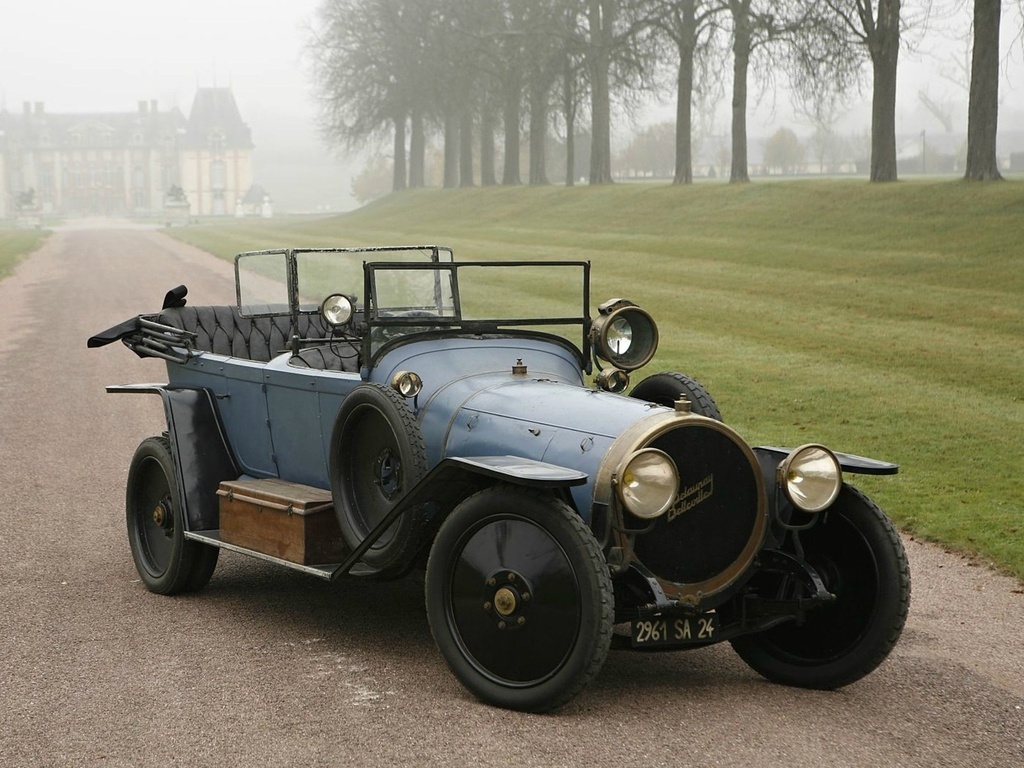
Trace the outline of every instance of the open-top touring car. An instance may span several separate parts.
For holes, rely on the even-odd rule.
[[[91,347],[120,340],[139,355],[165,359],[169,383],[110,386],[109,392],[154,392],[163,399],[167,433],[144,440],[131,460],[126,493],[127,538],[145,587],[162,595],[198,590],[210,580],[222,547],[321,577],[394,578],[425,565],[426,611],[435,642],[457,678],[483,702],[535,712],[559,707],[578,693],[599,670],[611,646],[644,650],[690,648],[728,640],[749,666],[773,681],[814,688],[842,687],[871,672],[893,649],[907,616],[910,586],[908,563],[897,533],[878,505],[844,481],[844,473],[893,474],[897,466],[808,444],[791,449],[750,446],[722,420],[716,403],[698,381],[677,372],[648,375],[627,394],[630,373],[650,362],[658,343],[658,329],[650,314],[626,299],[607,300],[591,317],[589,262],[458,262],[447,247],[281,249],[237,255],[235,306],[187,306],[184,285],[168,292],[160,311],[131,319],[88,340]]]

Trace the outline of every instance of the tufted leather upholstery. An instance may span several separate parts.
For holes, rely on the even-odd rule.
[[[289,361],[292,365],[317,369],[350,372],[357,372],[359,368],[358,351],[353,345],[345,341],[337,341],[327,345],[303,348]]]
[[[234,306],[186,306],[162,310],[156,321],[197,334],[194,343],[197,349],[214,353],[265,362],[286,349],[290,332],[290,317],[269,317],[245,318],[240,316]],[[323,338],[326,334],[323,322],[319,315],[300,315],[298,333],[303,338]]]

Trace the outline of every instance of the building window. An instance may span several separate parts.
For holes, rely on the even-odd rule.
[[[212,162],[210,167],[211,181],[211,188],[215,191],[223,191],[226,187],[226,179],[225,164],[221,161],[217,160]]]

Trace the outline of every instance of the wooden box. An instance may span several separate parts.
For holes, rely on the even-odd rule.
[[[303,565],[332,564],[342,562],[347,551],[334,513],[331,493],[325,490],[277,479],[245,479],[221,482],[219,489],[220,535],[225,542]]]

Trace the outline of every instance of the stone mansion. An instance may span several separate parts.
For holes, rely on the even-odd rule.
[[[164,216],[168,215],[209,216],[234,215],[251,189],[253,143],[249,126],[243,121],[230,88],[198,88],[188,118],[176,107],[161,112],[156,101],[140,101],[135,112],[66,114],[48,113],[43,102],[25,102],[20,113],[0,110],[0,218],[12,218],[27,210],[39,216]]]

